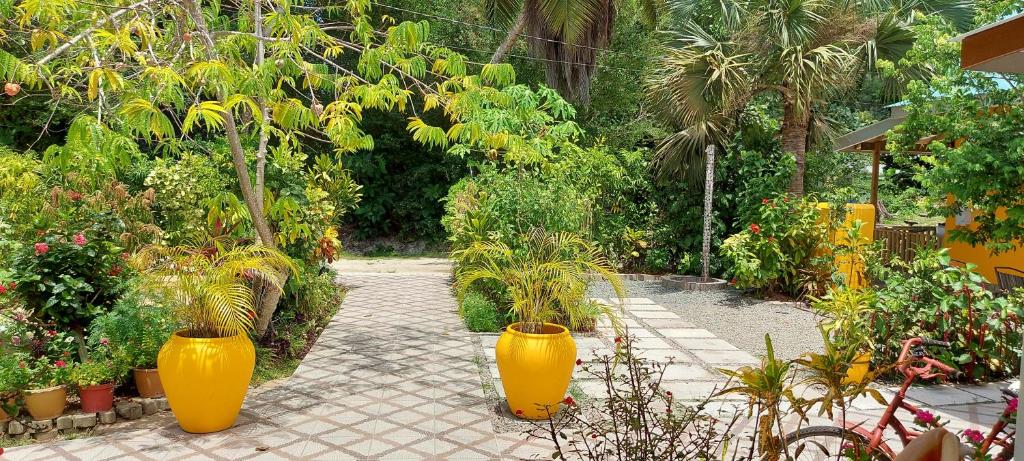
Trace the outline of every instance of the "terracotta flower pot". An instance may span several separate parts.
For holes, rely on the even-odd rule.
[[[84,386],[79,389],[79,394],[81,398],[81,408],[83,413],[96,413],[109,411],[113,407],[114,387],[113,382],[104,384],[89,386]]]
[[[6,422],[12,419],[12,416],[7,413],[6,412],[3,407],[4,406],[0,406],[0,423]],[[14,401],[15,400],[12,399],[8,400],[7,405],[9,406],[14,404]]]
[[[66,406],[67,400],[66,386],[62,385],[43,389],[27,390],[23,392],[26,409],[34,420],[47,420],[57,418],[63,414]]]
[[[520,331],[520,323],[514,323],[500,336],[496,345],[496,360],[498,369],[507,398],[509,409],[520,418],[531,419],[546,419],[557,412],[568,388],[573,371],[576,358],[576,346],[574,340],[566,328],[560,325],[545,323],[540,334],[526,333]]]
[[[147,398],[152,398],[163,397],[165,394],[157,368],[151,369],[133,368],[133,373],[134,379],[140,397]]]

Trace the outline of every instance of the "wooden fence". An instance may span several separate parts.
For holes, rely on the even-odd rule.
[[[936,248],[940,245],[934,226],[876,226],[874,237],[876,241],[882,241],[884,245],[883,257],[888,260],[895,256],[905,261],[912,261],[919,247]]]

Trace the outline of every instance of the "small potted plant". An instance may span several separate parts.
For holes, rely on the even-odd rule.
[[[115,355],[124,361],[125,365],[132,368],[132,376],[139,396],[145,398],[161,397],[165,395],[157,369],[157,357],[160,349],[177,329],[169,310],[162,305],[146,300],[139,292],[133,291],[117,303],[112,311],[97,318],[90,325],[90,346],[95,349],[104,345],[108,346]]]
[[[27,356],[0,348],[0,424],[18,416],[20,410],[17,399],[21,391],[26,388],[30,377],[27,365],[22,360]]]
[[[577,235],[569,233],[548,234],[539,230],[523,236],[524,249],[513,249],[501,242],[477,242],[452,255],[465,263],[457,273],[459,289],[465,291],[479,281],[494,281],[504,286],[512,303],[510,311],[518,322],[509,325],[499,338],[496,347],[496,362],[510,409],[517,417],[529,419],[546,419],[557,412],[568,388],[577,357],[575,342],[565,326],[549,322],[558,319],[565,321],[575,329],[588,324],[593,318],[593,309],[600,307],[618,329],[619,320],[609,306],[588,304],[583,301],[591,274],[596,274],[609,282],[620,299],[624,296],[623,286],[608,262],[595,247]]]
[[[51,362],[47,357],[34,360],[34,365],[25,360],[24,368],[29,369],[30,378],[26,388],[22,394],[26,409],[34,420],[47,420],[57,418],[63,414],[67,403],[66,385],[69,380],[70,367],[68,362],[62,358]]]
[[[183,430],[192,433],[208,433],[227,429],[233,425],[244,401],[255,365],[255,349],[248,335],[253,328],[257,301],[253,286],[255,280],[281,288],[284,275],[296,270],[291,258],[278,251],[262,245],[244,245],[220,238],[203,247],[177,247],[149,246],[137,254],[134,263],[146,274],[149,283],[144,286],[171,308],[182,329],[173,334],[160,350],[157,360],[158,372],[171,409]]]

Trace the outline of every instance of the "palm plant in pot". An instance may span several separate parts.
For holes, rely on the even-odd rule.
[[[139,292],[133,292],[116,304],[113,310],[95,319],[90,325],[89,343],[91,348],[98,348],[106,345],[126,366],[131,368],[133,380],[140,397],[147,398],[161,397],[165,395],[157,369],[157,357],[160,349],[178,328],[170,310],[163,305],[146,300]]]
[[[609,282],[620,299],[624,297],[624,288],[605,257],[592,245],[576,234],[568,233],[549,234],[538,230],[524,236],[522,248],[512,248],[501,242],[480,241],[452,254],[461,263],[457,276],[460,291],[465,291],[479,281],[496,282],[504,287],[511,301],[510,312],[516,321],[502,333],[496,346],[496,360],[510,410],[522,419],[545,419],[556,413],[568,387],[576,359],[575,341],[565,326],[549,322],[557,319],[565,321],[575,330],[592,322],[594,306],[583,303],[593,273]],[[602,314],[608,316],[618,328],[619,320],[610,306],[601,306]]]
[[[144,285],[171,309],[182,329],[174,333],[162,347],[157,358],[158,372],[170,406],[182,429],[194,433],[216,432],[232,426],[242,406],[255,365],[255,349],[248,335],[253,328],[256,301],[253,287],[254,281],[280,289],[284,274],[295,271],[295,264],[281,252],[259,244],[247,245],[221,238],[200,247],[149,246],[137,254],[134,263],[145,272],[150,283]]]

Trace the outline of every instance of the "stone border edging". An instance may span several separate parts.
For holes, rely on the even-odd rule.
[[[170,411],[166,398],[146,398],[134,397],[117,401],[112,409],[105,412],[95,413],[75,413],[65,414],[54,419],[44,420],[35,420],[23,422],[15,419],[0,423],[0,435],[6,435],[13,438],[25,438],[30,436],[38,441],[47,441],[57,437],[59,431],[65,431],[87,429],[95,427],[99,424],[106,425],[112,425],[119,420],[128,421],[135,420],[164,411]]]

